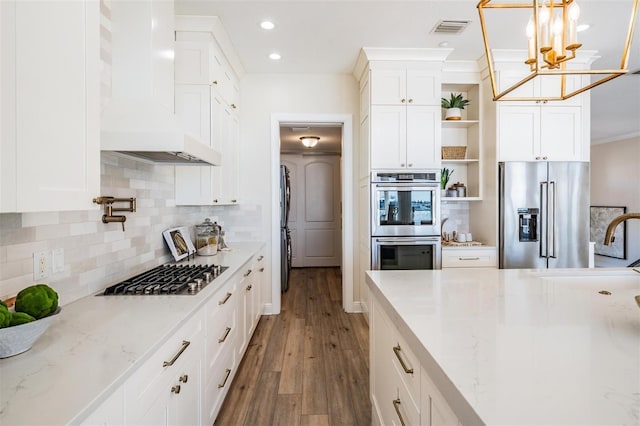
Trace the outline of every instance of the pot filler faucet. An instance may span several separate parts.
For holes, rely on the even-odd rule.
[[[117,222],[121,223],[123,232],[125,231],[124,223],[126,220],[126,216],[122,215],[114,215],[113,212],[136,212],[136,198],[118,198],[107,196],[93,198],[93,203],[105,205],[105,213],[102,217],[102,223],[108,223]],[[121,203],[119,202],[129,203],[129,206],[124,208],[117,208],[112,206],[113,203]]]
[[[611,221],[607,228],[605,235],[604,241],[604,245],[611,245],[615,239],[613,235],[616,227],[621,223],[627,220],[632,219],[640,219],[640,213],[628,213],[616,217]],[[635,297],[636,304],[640,307],[640,294]],[[640,273],[640,270],[634,268],[633,271]]]

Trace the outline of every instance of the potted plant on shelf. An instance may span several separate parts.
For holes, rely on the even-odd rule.
[[[442,108],[445,108],[445,120],[461,120],[461,111],[470,101],[464,98],[462,94],[460,93],[457,94],[452,92],[450,99],[441,98],[441,104]]]
[[[441,196],[446,196],[447,184],[450,179],[452,174],[453,174],[453,169],[449,170],[448,168],[442,168],[441,173],[440,182],[441,192]]]

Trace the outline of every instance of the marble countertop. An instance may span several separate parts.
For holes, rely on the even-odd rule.
[[[256,254],[264,243],[251,243],[235,243],[230,252],[219,252],[216,256],[197,257],[190,263],[205,264],[212,263],[229,266],[227,270],[195,295],[86,297],[65,306],[51,326],[29,351],[16,356],[0,360],[0,425],[34,425],[74,423],[86,416],[122,384],[131,373],[157,350],[162,343],[185,322],[240,268]]]
[[[640,425],[640,311],[633,298],[640,293],[640,274],[629,269],[501,270],[493,269],[450,269],[438,271],[367,271],[367,283],[372,293],[390,316],[458,415],[463,424],[520,425]],[[610,291],[611,295],[598,294],[600,290]]]

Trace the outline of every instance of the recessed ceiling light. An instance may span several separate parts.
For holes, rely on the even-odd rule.
[[[449,43],[446,41],[442,41],[444,42],[440,42],[438,46],[444,48],[444,47],[448,47]]]
[[[274,53],[269,54],[269,58],[272,60],[279,60],[281,59],[281,55],[277,53],[274,52]]]
[[[260,23],[260,27],[265,30],[271,30],[275,28],[275,24],[273,22],[264,20]]]
[[[590,28],[590,25],[588,24],[579,24],[578,26],[577,24],[576,30],[577,32],[581,32],[586,30]]]

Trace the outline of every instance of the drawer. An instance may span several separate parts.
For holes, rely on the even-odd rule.
[[[216,322],[208,322],[207,336],[205,342],[206,358],[205,356],[206,364],[207,377],[210,377],[213,366],[222,352],[228,347],[231,351],[237,341],[236,336],[240,330],[238,328],[237,311],[233,305],[231,309],[225,311],[225,315]]]
[[[497,262],[496,247],[491,247],[489,248],[442,248],[442,268],[473,268],[478,267],[497,268]]]
[[[214,365],[214,372],[207,380],[207,384],[205,388],[205,394],[203,398],[205,404],[205,409],[207,424],[213,425],[218,412],[235,374],[236,364],[235,351],[231,349],[222,353],[222,355]]]
[[[420,364],[417,358],[405,342],[398,334],[394,341],[391,357],[394,368],[393,369],[395,374],[406,387],[409,395],[414,404],[418,405],[420,398],[420,377],[421,369]]]
[[[207,317],[207,327],[213,323],[219,322],[229,314],[236,302],[235,302],[238,278],[234,276],[221,288],[214,294],[206,305]]]
[[[135,399],[128,406],[135,410],[152,404],[161,394],[169,392],[172,384],[179,375],[183,374],[182,368],[184,359],[197,359],[201,356],[203,332],[203,323],[202,310],[190,319],[176,332],[167,338],[164,344],[141,366],[135,371],[125,384],[126,394]],[[173,361],[173,365],[164,364]]]
[[[420,425],[420,412],[418,407],[410,396],[408,391],[402,383],[399,383],[396,389],[397,397],[393,398],[389,401],[384,401],[383,404],[388,404],[390,408],[390,418],[389,424],[402,425]]]

